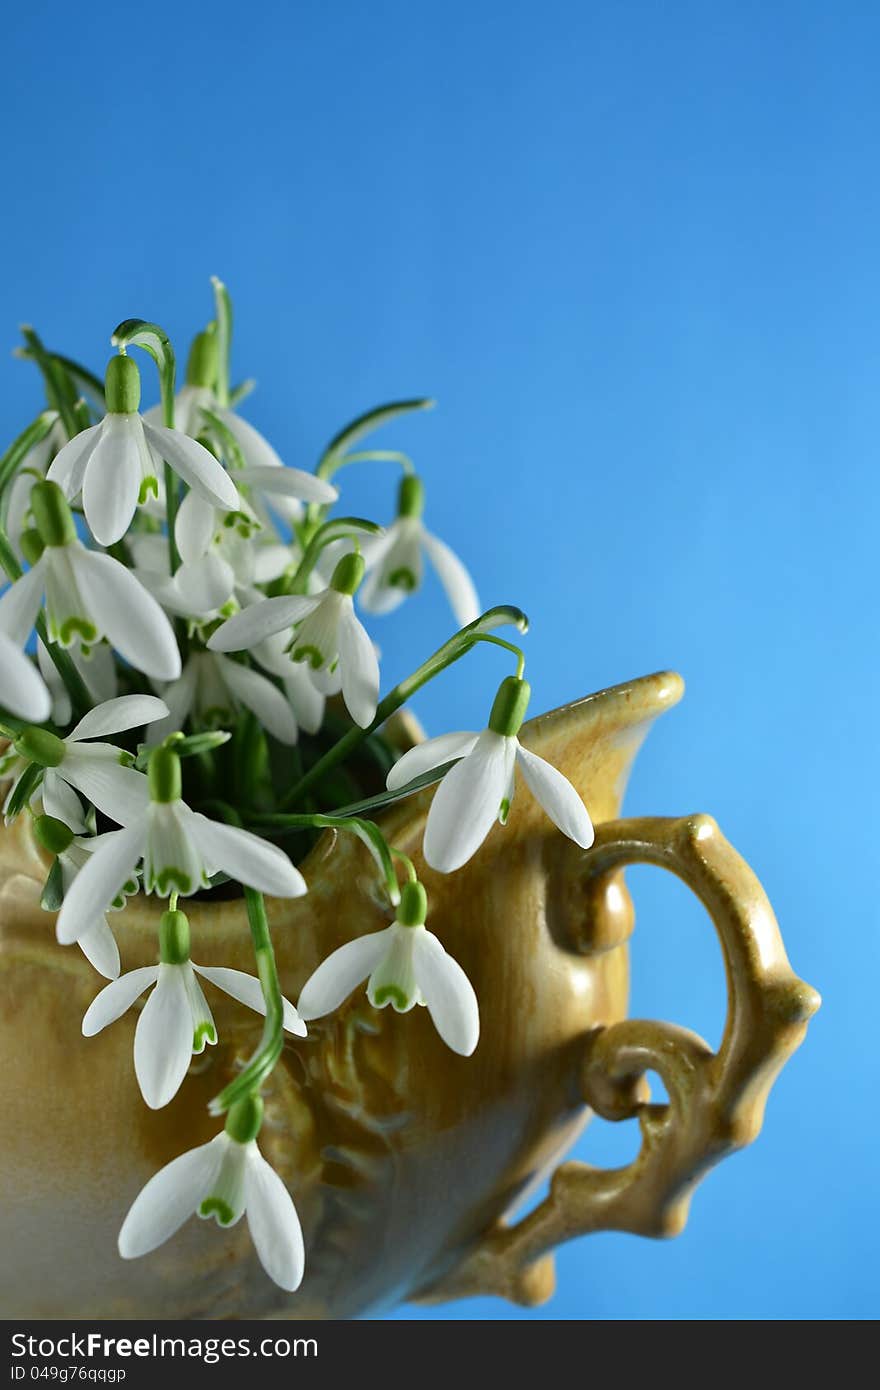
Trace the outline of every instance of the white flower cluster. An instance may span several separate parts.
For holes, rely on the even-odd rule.
[[[518,742],[529,696],[520,650],[487,634],[517,610],[480,611],[473,583],[453,551],[424,528],[424,486],[404,455],[352,450],[368,431],[423,400],[372,411],[337,436],[312,473],[288,466],[237,409],[229,387],[228,296],[217,283],[217,320],[194,340],[184,387],[174,395],[171,346],[159,327],[130,319],[118,328],[103,384],[29,337],[29,351],[44,371],[50,406],[0,460],[0,560],[10,583],[0,599],[0,730],[7,741],[0,763],[7,821],[24,814],[51,861],[42,904],[55,913],[58,942],[78,945],[109,983],[95,997],[81,1024],[87,1038],[107,1027],[145,997],[134,1034],[134,1073],[147,1105],[162,1108],[178,1093],[194,1055],[218,1040],[204,982],[266,1017],[278,1055],[282,1030],[303,1037],[307,1022],[336,1010],[366,980],[369,1003],[403,1012],[424,1004],[445,1044],[468,1057],[479,1038],[479,1004],[466,974],[427,927],[428,898],[411,862],[384,842],[380,825],[361,818],[410,788],[441,779],[427,818],[422,856],[434,871],[451,873],[473,857],[496,822],[506,822],[519,766],[527,787],[561,831],[586,848],[593,830],[581,798],[561,774]],[[267,1273],[285,1289],[297,1289],[304,1270],[303,1240],[291,1196],[257,1147],[267,1069],[260,1054],[214,1103],[226,1126],[211,1143],[175,1159],[146,1185],[124,1222],[118,1247],[125,1258],[145,1254],[167,1239],[194,1210],[227,1226],[245,1214]],[[297,1008],[280,994],[261,896],[298,897],[308,888],[296,864],[328,817],[366,840],[383,872],[396,920],[379,932],[356,936],[324,961],[302,988]],[[333,810],[353,776],[349,754],[384,737],[384,719],[416,688],[483,639],[519,655],[517,674],[502,680],[484,732],[444,734],[392,759],[386,790],[358,802],[358,817]],[[446,590],[459,630],[434,659],[381,702],[377,651],[357,612],[387,614],[421,584],[425,555]],[[193,962],[183,898],[213,892],[228,879],[245,890],[258,975]],[[396,517],[388,527],[330,514],[340,495],[331,479],[344,464],[392,458],[403,466]],[[119,974],[126,899],[137,892],[169,899],[159,923],[156,963]],[[140,375],[132,349],[145,347],[159,365],[163,404],[140,415]],[[83,383],[102,404],[97,420],[77,393]],[[408,875],[400,888],[391,852]]]

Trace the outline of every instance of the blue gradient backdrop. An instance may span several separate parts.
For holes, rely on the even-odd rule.
[[[880,186],[878,179],[880,12],[870,3],[632,3],[420,3],[163,4],[14,7],[5,17],[2,117],[2,333],[11,348],[19,320],[32,320],[50,343],[102,366],[113,324],[134,315],[160,319],[180,342],[210,315],[209,273],[225,276],[238,304],[235,370],[260,378],[248,410],[290,462],[307,466],[342,421],[386,398],[433,392],[440,409],[387,431],[382,442],[413,450],[430,486],[430,522],[471,561],[486,601],[516,601],[534,620],[528,647],[536,710],[659,667],[674,666],[688,679],[687,700],[653,732],[634,773],[625,809],[636,814],[710,810],[757,870],[775,903],[795,967],[824,993],[825,1007],[772,1095],[761,1140],[711,1175],[695,1197],[689,1229],[673,1244],[602,1234],[560,1252],[556,1298],[528,1313],[488,1300],[394,1316],[444,1318],[859,1318],[878,1314],[875,1051],[878,956],[875,803],[877,779],[876,520],[880,423]],[[634,1012],[678,1019],[717,1043],[723,1011],[722,969],[709,926],[681,886],[653,870],[635,870]],[[418,710],[434,730],[480,723],[499,663],[488,650],[422,695]],[[377,632],[391,677],[446,635],[447,613],[435,585]],[[37,409],[38,389],[27,367],[0,362],[0,434],[9,438]],[[635,1151],[633,1126],[594,1125],[577,1152],[595,1162],[619,1161]],[[394,477],[380,467],[372,477],[387,513]],[[364,477],[350,484],[353,511],[368,504]]]

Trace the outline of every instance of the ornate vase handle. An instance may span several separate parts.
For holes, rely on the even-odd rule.
[[[707,815],[680,818],[632,818],[599,825],[594,846],[584,855],[584,877],[592,888],[630,863],[652,863],[676,873],[703,902],[717,930],[726,968],[729,1007],[723,1039],[717,1054],[693,1032],[672,1024],[633,1019],[594,1029],[585,1035],[581,1079],[583,1100],[602,1117],[614,1121],[637,1116],[643,1138],[637,1159],[621,1169],[602,1170],[580,1162],[568,1161],[553,1174],[547,1199],[516,1225],[498,1224],[458,1267],[424,1292],[430,1300],[492,1293],[526,1305],[542,1301],[554,1291],[553,1247],[576,1236],[598,1230],[617,1230],[655,1237],[676,1235],[685,1225],[692,1191],[709,1168],[729,1153],[751,1142],[760,1130],[766,1098],[779,1071],[802,1040],[808,1020],[819,1006],[819,995],[792,973],[772,908],[756,876]],[[648,1103],[645,1072],[656,1071],[667,1088],[669,1103]]]

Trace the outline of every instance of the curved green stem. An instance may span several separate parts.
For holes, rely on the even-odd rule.
[[[225,1112],[238,1100],[258,1090],[271,1074],[283,1050],[283,1000],[262,892],[245,887],[244,892],[248,918],[255,955],[258,974],[266,1007],[266,1017],[259,1047],[243,1071],[210,1102],[209,1109],[212,1114],[219,1115]]]

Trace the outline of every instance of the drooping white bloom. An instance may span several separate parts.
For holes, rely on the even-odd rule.
[[[0,707],[17,717],[40,723],[48,719],[51,712],[51,696],[43,679],[26,653],[4,632],[0,631]]]
[[[360,595],[361,605],[365,611],[379,615],[390,613],[422,583],[423,553],[428,556],[446,593],[458,624],[462,627],[476,620],[481,611],[475,587],[464,565],[446,544],[427,530],[422,520],[423,494],[421,479],[410,474],[401,481],[397,518],[382,536],[366,539],[362,544],[367,573]]]
[[[0,597],[0,630],[19,646],[24,648],[44,599],[49,637],[67,649],[75,643],[91,647],[103,637],[135,668],[158,680],[175,680],[181,671],[180,657],[172,627],[158,603],[127,568],[109,555],[87,550],[77,536],[69,510],[54,482],[35,483],[32,502],[40,514],[41,534],[45,547],[34,565]]]
[[[180,798],[180,761],[172,751],[161,746],[152,753],[149,777],[152,798],[127,821],[124,829],[106,836],[101,848],[79,874],[59,913],[56,929],[59,942],[65,945],[77,940],[82,923],[104,909],[142,860],[144,891],[166,896],[174,891],[186,897],[209,885],[212,875],[220,870],[241,884],[279,897],[297,897],[307,892],[303,877],[279,848],[249,831],[214,821],[194,811]]]
[[[479,1010],[475,992],[460,965],[445,951],[439,939],[424,926],[426,902],[424,890],[419,884],[407,884],[402,891],[397,920],[389,928],[348,941],[323,961],[303,987],[297,1006],[300,1017],[306,1022],[334,1011],[366,979],[368,1000],[378,1009],[390,1003],[396,1012],[407,1012],[417,1005],[426,1005],[439,1034],[452,1050],[467,1057],[475,1050],[479,1035]]]
[[[217,1042],[216,1024],[197,977],[201,976],[226,994],[259,1013],[266,1014],[260,980],[239,970],[201,966],[188,959],[176,963],[162,962],[130,971],[103,988],[92,1002],[82,1021],[83,1034],[90,1038],[121,1017],[149,987],[152,991],[139,1017],[134,1037],[134,1066],[139,1086],[147,1105],[154,1109],[163,1108],[176,1094],[188,1070],[192,1056]],[[289,1032],[304,1037],[307,1029],[291,1003],[283,1000],[283,1027]]]
[[[364,572],[364,562],[359,555],[346,555],[338,564],[328,587],[317,595],[296,595],[272,597],[253,604],[228,619],[208,640],[210,650],[225,652],[255,648],[277,632],[289,631],[287,650],[292,661],[306,663],[313,682],[325,695],[341,687],[344,701],[355,723],[367,728],[375,717],[379,690],[379,667],[372,641],[354,613],[353,598]]]
[[[211,504],[226,510],[235,510],[239,500],[236,487],[218,460],[202,445],[181,431],[146,422],[138,412],[140,389],[138,368],[132,358],[117,356],[109,362],[106,381],[108,412],[102,421],[72,438],[56,455],[46,476],[59,485],[70,502],[81,494],[85,518],[97,542],[107,547],[125,535],[136,508],[159,496],[163,460],[191,488]]]
[[[40,790],[44,812],[66,825],[74,834],[83,835],[87,828],[82,805],[76,793],[80,793],[100,811],[121,825],[146,809],[149,798],[147,777],[129,766],[129,755],[113,744],[93,741],[101,736],[144,726],[167,716],[168,708],[164,701],[153,696],[131,695],[111,700],[89,711],[66,738],[62,739],[44,730],[34,729],[24,731],[15,742],[17,751],[43,765],[45,769]]]
[[[292,1293],[299,1287],[304,1269],[304,1250],[301,1228],[292,1199],[281,1179],[262,1156],[254,1138],[243,1144],[223,1131],[207,1144],[185,1153],[164,1167],[145,1186],[130,1209],[119,1235],[119,1251],[124,1259],[146,1255],[170,1238],[194,1212],[207,1219],[213,1215],[221,1227],[233,1226],[246,1211],[250,1233],[263,1268],[278,1286]]]
[[[68,826],[56,818],[43,813],[34,819],[32,829],[38,843],[55,856],[60,874],[62,900],[93,852],[100,847],[103,836],[90,837],[74,836]],[[78,943],[89,962],[101,975],[114,980],[118,977],[120,968],[119,950],[105,914],[100,912],[83,930]],[[137,891],[138,884],[135,878],[124,885],[120,894],[110,906],[112,910],[121,910],[125,905],[125,897]]]
[[[307,667],[302,663],[292,662],[286,650],[287,640],[284,634],[276,634],[251,649],[252,656],[266,670],[279,677],[299,728],[310,734],[316,734],[322,726],[327,695],[317,688],[310,677]]]
[[[295,744],[298,737],[298,726],[290,703],[269,679],[252,668],[219,654],[202,651],[190,655],[179,680],[164,688],[162,693],[169,710],[168,717],[153,732],[154,741],[159,742],[169,733],[183,728],[189,718],[200,728],[229,727],[236,719],[241,706],[251,710],[266,730],[282,743]]]
[[[553,823],[578,845],[587,849],[593,842],[593,826],[583,801],[563,774],[519,743],[517,735],[528,700],[528,685],[517,678],[508,678],[501,684],[488,725],[482,732],[456,732],[428,740],[407,751],[387,774],[387,788],[394,790],[453,759],[461,760],[446,774],[434,796],[427,819],[423,850],[428,865],[441,872],[453,872],[467,862],[480,847],[496,820],[505,823],[514,794],[515,770],[518,764],[527,785]]]

